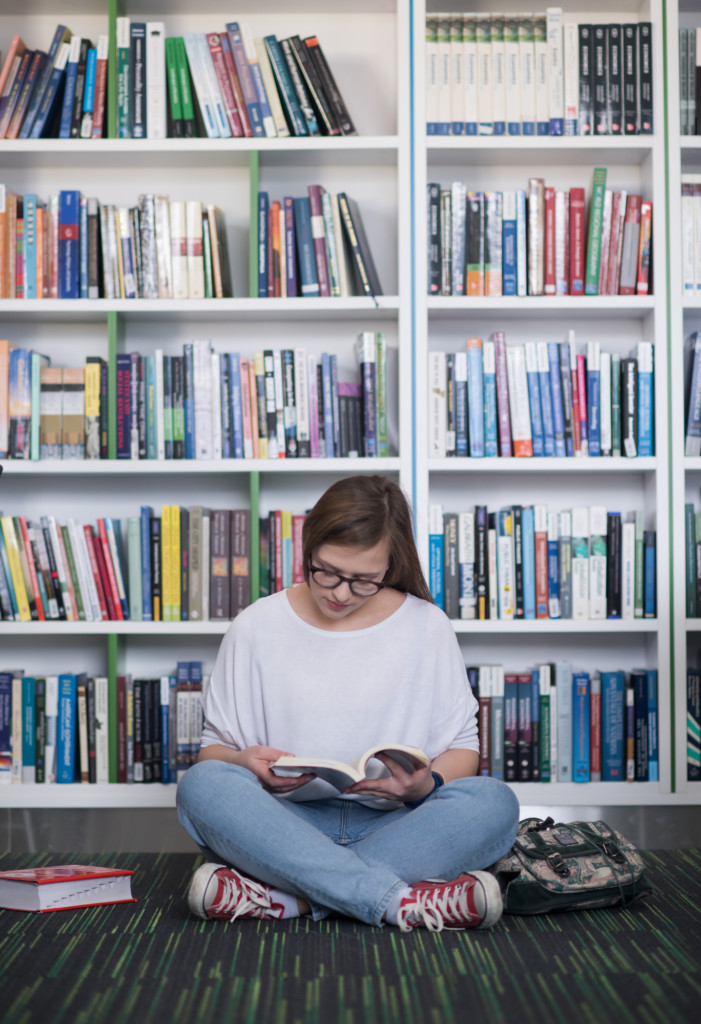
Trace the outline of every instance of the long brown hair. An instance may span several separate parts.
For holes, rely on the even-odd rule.
[[[382,475],[361,476],[355,475],[337,481],[327,489],[307,515],[303,527],[303,560],[305,581],[309,583],[309,565],[314,553],[325,543],[347,546],[372,547],[383,540],[387,540],[389,551],[389,567],[383,581],[388,586],[430,602],[433,600],[422,570],[414,540],[411,509],[403,492],[397,484]]]

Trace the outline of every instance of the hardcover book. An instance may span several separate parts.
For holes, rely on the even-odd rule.
[[[71,864],[36,868],[20,869],[0,872],[0,906],[6,909],[43,912],[105,904],[136,901],[131,892],[131,878],[134,871],[90,865]]]

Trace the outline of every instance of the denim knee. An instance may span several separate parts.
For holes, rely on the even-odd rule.
[[[221,784],[226,785],[228,794],[238,780],[237,776],[250,779],[256,778],[248,770],[240,766],[215,760],[204,760],[192,765],[185,773],[178,783],[176,795],[176,806],[180,809],[185,809],[189,806],[199,802],[204,798],[212,798]]]
[[[446,797],[452,790],[465,795],[465,813],[471,818],[478,817],[485,823],[490,823],[495,834],[510,838],[510,846],[515,837],[520,811],[518,800],[510,786],[500,780],[490,777],[475,776],[453,780],[444,789]]]

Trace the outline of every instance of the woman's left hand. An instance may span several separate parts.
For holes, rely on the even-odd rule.
[[[346,789],[346,793],[404,802],[416,802],[431,793],[434,787],[431,765],[421,767],[411,773],[406,771],[395,761],[385,753],[377,753],[376,757],[384,764],[390,773],[389,776],[373,779],[366,779]]]

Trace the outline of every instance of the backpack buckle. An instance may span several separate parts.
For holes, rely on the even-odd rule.
[[[547,863],[560,877],[568,877],[570,873],[570,869],[559,852],[552,852],[546,858]]]
[[[602,845],[603,852],[611,859],[618,863],[625,863],[626,859],[621,850],[613,843],[607,840]]]
[[[554,825],[554,821],[552,817],[547,817],[549,818],[544,819],[529,827],[528,832],[538,832],[547,830]]]

